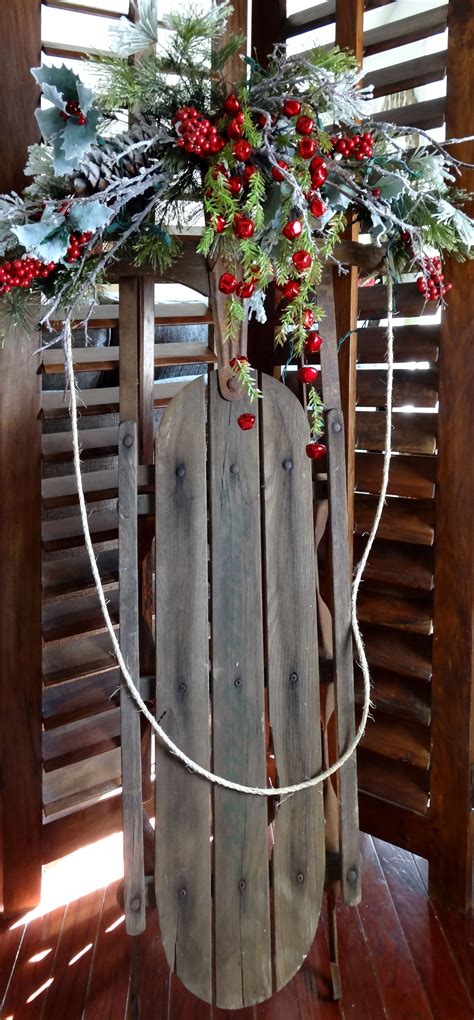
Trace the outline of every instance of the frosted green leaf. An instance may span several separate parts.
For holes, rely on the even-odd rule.
[[[62,94],[66,101],[77,98],[77,86],[80,81],[79,77],[64,64],[60,67],[56,67],[44,66],[32,69],[31,72],[36,81],[43,87],[44,85],[53,86],[58,92]]]
[[[64,122],[60,116],[59,110],[55,107],[52,107],[44,110],[40,109],[35,111],[35,116],[43,137],[46,140],[61,131],[64,126]]]
[[[97,128],[100,117],[99,111],[91,110],[88,115],[86,123],[83,125],[78,124],[74,119],[69,120],[65,126],[61,146],[66,160],[76,160],[81,159],[91,146],[96,139]]]
[[[82,232],[89,231],[94,231],[108,223],[111,217],[111,211],[103,204],[98,200],[89,202],[79,202],[69,208],[68,217],[69,223],[77,230]]]
[[[46,209],[43,218],[38,223],[34,223],[12,227],[12,231],[28,253],[33,254],[45,262],[54,261],[56,262],[66,254],[69,242],[69,232],[64,222],[64,216],[52,213]]]

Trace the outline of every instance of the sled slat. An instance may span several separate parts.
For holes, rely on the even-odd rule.
[[[264,397],[260,408],[263,421],[263,476],[265,499],[264,531],[268,641],[268,672],[270,720],[279,786],[298,783],[316,774],[321,768],[318,661],[313,523],[311,512],[311,465],[304,452],[309,432],[303,410],[294,396],[278,382],[264,375],[262,385]],[[275,943],[274,952],[276,987],[280,988],[288,982],[309,952],[317,927],[322,897],[325,861],[322,785],[282,800],[276,812],[273,876]]]
[[[205,383],[200,379],[187,386],[164,415],[156,443],[156,590],[157,718],[175,742],[203,767],[210,767],[208,658],[206,455],[205,412]],[[169,965],[193,993],[208,1002],[212,998],[210,785],[191,773],[165,750],[158,739],[156,751],[156,894],[161,934]]]
[[[220,396],[216,373],[210,376],[209,430],[211,519],[212,667],[212,696],[214,771],[244,785],[266,786],[264,703],[263,617],[261,575],[259,443],[258,428],[244,432],[237,425],[237,416],[249,408],[247,400],[227,401]],[[267,800],[214,787],[214,884],[216,1005],[235,1010],[271,995],[271,972]]]

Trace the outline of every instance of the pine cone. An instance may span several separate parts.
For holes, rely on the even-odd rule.
[[[157,157],[162,141],[154,128],[142,120],[136,123],[126,131],[119,135],[94,144],[78,165],[78,172],[74,178],[74,186],[77,194],[91,193],[104,190],[113,179],[136,176],[142,167],[148,167],[152,159]],[[138,143],[154,140],[154,144],[142,146]],[[117,158],[124,152],[128,153],[121,158]],[[133,151],[127,152],[134,145]]]

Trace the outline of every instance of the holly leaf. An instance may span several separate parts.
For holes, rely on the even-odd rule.
[[[32,75],[44,91],[44,85],[53,86],[66,100],[76,99],[78,84],[81,84],[79,77],[64,64],[60,67],[42,66],[31,70]]]
[[[77,94],[81,111],[84,115],[87,114],[91,107],[94,99],[94,93],[80,81],[77,83]]]
[[[69,232],[62,215],[53,213],[46,209],[40,222],[12,227],[12,231],[28,253],[33,254],[45,262],[54,261],[56,262],[66,254],[69,242]]]
[[[328,205],[332,207],[332,209],[346,210],[354,199],[356,198],[355,194],[352,196],[333,187],[326,182],[325,187],[325,196],[328,201]]]
[[[379,178],[375,183],[375,187],[379,188],[381,193],[380,197],[383,199],[388,200],[396,198],[406,190],[407,182],[400,176],[396,174],[389,174],[387,173]]]
[[[62,175],[71,174],[76,168],[78,161],[77,159],[68,160],[65,158],[64,151],[62,147],[63,140],[61,134],[55,134],[53,141],[54,169],[56,174],[60,176]]]
[[[81,232],[94,231],[106,225],[110,220],[112,213],[102,202],[97,200],[89,202],[80,201],[69,208],[68,215],[69,223],[77,230]]]
[[[43,137],[46,140],[59,133],[64,127],[64,122],[60,116],[59,110],[55,107],[51,107],[47,109],[39,109],[35,111],[35,116]]]
[[[66,123],[63,134],[63,139],[61,145],[66,160],[76,160],[81,159],[91,146],[96,139],[97,128],[100,117],[99,111],[91,110],[88,114],[86,123],[83,125],[78,124],[76,120],[72,118]]]
[[[56,86],[45,83],[42,87],[43,97],[48,100],[58,109],[62,111],[66,111],[66,104],[61,94],[56,87]]]

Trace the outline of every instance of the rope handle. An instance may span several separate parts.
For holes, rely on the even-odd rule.
[[[363,675],[364,687],[364,699],[362,715],[356,734],[337,761],[318,774],[300,783],[278,788],[264,788],[248,786],[233,782],[202,767],[177,746],[159,724],[144,702],[126,665],[110,616],[91,538],[82,481],[78,427],[76,384],[73,361],[71,325],[68,318],[65,323],[64,334],[64,345],[67,376],[70,384],[70,405],[74,466],[85,543],[104,619],[124,681],[134,701],[162,743],[189,769],[209,782],[243,794],[265,797],[288,796],[319,785],[343,767],[352,755],[364,734],[370,708],[370,674],[357,616],[357,597],[362,577],[380,522],[387,492],[391,457],[392,407],[393,379],[393,282],[389,272],[387,286],[387,410],[382,485],[375,516],[364,553],[357,567],[352,589],[351,610],[352,629]]]

